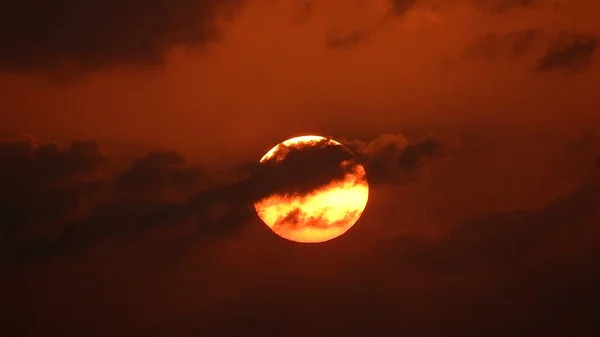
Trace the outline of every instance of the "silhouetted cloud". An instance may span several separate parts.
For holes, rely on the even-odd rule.
[[[332,49],[339,50],[345,50],[352,49],[368,40],[373,32],[377,30],[377,26],[360,29],[357,29],[343,35],[331,35],[327,37],[326,42],[327,46]]]
[[[368,175],[369,182],[374,184],[389,183],[404,183],[413,179],[419,168],[429,159],[434,159],[443,155],[443,147],[441,143],[433,137],[429,137],[419,142],[411,144],[402,134],[384,134],[368,142],[358,141],[343,141],[349,148],[356,153],[359,158],[365,165]]]
[[[332,222],[322,216],[305,215],[300,209],[296,209],[289,212],[285,217],[279,218],[273,225],[274,230],[283,225],[285,230],[307,228],[313,228],[324,229],[338,227],[346,227],[349,220],[354,219],[359,212],[357,211],[353,211],[348,213],[340,220]]]
[[[240,229],[256,215],[253,209],[253,203],[271,195],[288,196],[305,194],[336,181],[341,181],[363,161],[369,182],[377,184],[405,181],[418,171],[424,160],[441,155],[442,145],[432,137],[410,145],[402,135],[383,135],[369,142],[348,142],[348,146],[356,151],[356,155],[345,147],[323,141],[281,149],[286,159],[247,164],[237,178],[226,180],[219,176],[210,177],[199,167],[188,163],[181,154],[171,151],[151,152],[145,156],[134,159],[130,166],[117,175],[99,172],[100,165],[110,160],[99,152],[98,145],[92,142],[75,142],[65,149],[56,144],[38,145],[32,137],[2,142],[0,146],[0,179],[8,192],[2,196],[3,230],[7,233],[13,233],[33,225],[54,227],[51,234],[41,231],[17,237],[8,246],[19,263],[35,262],[59,255],[78,252],[103,239],[136,236],[150,229],[192,222],[196,229],[189,242],[204,240],[230,234]]]
[[[538,57],[534,69],[539,72],[561,69],[574,72],[578,72],[592,65],[598,44],[598,38],[592,35],[579,34],[565,31],[553,36],[549,39],[543,31],[536,29],[528,29],[506,33],[488,33],[478,38],[468,45],[456,61],[449,60],[450,64],[479,58],[488,60],[503,59],[514,59],[523,57],[529,54],[537,53],[538,49],[546,43],[546,48],[542,55]]]
[[[0,185],[2,189],[0,196],[1,231],[6,234],[11,235],[21,230],[33,228],[60,220],[79,207],[84,198],[99,188],[101,182],[96,175],[98,169],[104,163],[106,158],[99,152],[98,145],[94,142],[74,142],[66,148],[61,148],[55,143],[40,145],[31,137],[26,136],[0,142]]]
[[[566,32],[562,32],[552,41],[545,54],[539,60],[536,69],[539,71],[547,71],[557,69],[565,69],[571,71],[579,71],[592,65],[594,56],[598,46],[598,38],[591,35],[577,34]]]
[[[365,42],[374,34],[387,24],[391,20],[400,17],[415,6],[418,0],[389,0],[389,11],[382,16],[377,22],[370,26],[358,29],[355,29],[345,34],[333,35],[329,35],[326,40],[326,45],[330,48],[336,50],[347,50],[352,49]]]
[[[102,239],[113,237],[138,235],[146,230],[161,226],[175,226],[184,221],[197,222],[198,236],[216,234],[240,227],[251,213],[248,207],[252,200],[247,185],[238,182],[224,183],[212,181],[198,167],[187,164],[183,156],[175,151],[152,152],[145,156],[135,159],[129,168],[117,175],[109,175],[108,170],[101,170],[110,159],[102,155],[96,142],[74,142],[66,148],[53,143],[39,145],[31,136],[0,142],[0,183],[3,188],[0,198],[0,209],[2,230],[0,239],[5,240],[4,252],[20,263],[34,262],[63,254],[77,252]]]
[[[465,50],[461,58],[463,59],[484,58],[488,59],[505,58],[514,58],[519,57],[531,51],[535,44],[541,38],[541,32],[533,29],[519,31],[502,34],[490,32],[480,37],[471,43]]]
[[[248,164],[236,180],[205,179],[205,172],[176,152],[153,152],[132,160],[131,165],[110,176],[100,169],[107,158],[89,149],[74,157],[69,147],[57,146],[59,157],[102,158],[96,165],[96,160],[54,159],[48,162],[74,163],[39,180],[69,182],[81,179],[103,182],[83,212],[62,219],[62,229],[55,235],[30,235],[10,241],[0,236],[2,257],[29,267],[23,270],[13,269],[4,280],[20,280],[1,289],[16,294],[4,301],[3,314],[10,319],[5,331],[23,332],[25,322],[33,322],[30,329],[63,336],[84,334],[101,326],[122,330],[123,320],[110,321],[125,303],[124,312],[142,312],[138,326],[127,319],[128,334],[183,335],[227,336],[248,333],[266,336],[337,335],[479,336],[492,327],[503,336],[539,336],[550,330],[553,336],[596,336],[598,332],[595,307],[600,298],[597,285],[600,280],[600,185],[591,178],[563,197],[553,198],[542,207],[527,209],[510,209],[444,224],[429,236],[417,232],[387,240],[383,239],[404,220],[393,213],[364,214],[364,237],[357,231],[325,245],[311,247],[263,237],[248,226],[256,217],[251,203],[259,193],[256,183],[255,166]],[[429,137],[413,143],[401,134],[385,134],[368,141],[343,141],[370,170],[375,162],[385,163],[385,170],[377,172],[378,183],[399,183],[442,154],[462,161],[465,156],[451,147],[452,142]],[[306,152],[309,148],[290,150],[296,164],[278,168],[296,175],[303,171],[315,182],[342,173],[332,168],[349,154],[325,146]],[[30,157],[39,165],[35,152],[44,146],[31,139],[3,141],[1,168]],[[85,323],[56,323],[44,308],[61,317],[70,312],[100,307],[108,301],[108,306],[92,313]],[[471,136],[459,141],[468,153],[501,155],[484,136],[482,142]],[[599,158],[586,135],[582,154],[591,162]],[[311,158],[331,169],[322,177],[308,168]],[[164,316],[167,302],[172,315],[153,326],[146,317]],[[67,254],[71,257],[38,267],[31,264]],[[161,265],[162,259],[186,254],[189,259]],[[392,194],[386,196],[395,208],[408,200]],[[151,229],[158,229],[160,246],[155,248],[154,236],[143,236]],[[180,199],[161,194],[164,190],[181,191]],[[481,170],[470,156],[465,169]],[[288,221],[314,221],[292,213]],[[178,182],[182,171],[193,191]],[[78,254],[100,242],[99,248],[111,247]],[[370,226],[378,215],[381,226]],[[147,263],[148,273],[137,270]],[[136,182],[123,185],[118,180]],[[198,323],[199,314],[206,319]]]
[[[243,0],[227,0],[223,1],[207,0],[157,0],[145,1],[142,6],[138,1],[124,0],[86,0],[78,1],[64,0],[50,1],[38,0],[30,1],[8,0],[0,4],[0,69],[7,71],[47,70],[48,68],[63,67],[78,69],[94,69],[121,63],[149,65],[160,64],[169,48],[179,45],[204,45],[220,36],[216,24],[219,11],[239,5]]]
[[[133,164],[128,170],[117,177],[115,183],[117,190],[124,193],[156,193],[163,195],[171,190],[181,192],[187,189],[192,189],[202,183],[202,171],[197,167],[190,167],[186,164],[185,159],[181,154],[171,151],[165,151],[161,152],[153,152],[144,157],[136,159]]]
[[[329,184],[333,181],[342,181],[347,174],[352,172],[358,163],[354,154],[343,146],[330,144],[326,141],[321,141],[305,145],[296,145],[282,149],[286,153],[285,159],[280,161],[268,160],[255,166],[249,181],[254,200],[259,200],[272,194],[287,195],[302,195]],[[349,165],[340,165],[344,162]]]
[[[433,138],[428,138],[416,144],[411,144],[406,147],[398,159],[398,166],[402,169],[409,170],[413,170],[419,167],[420,164],[427,158],[438,157],[443,154],[443,147],[440,142]]]
[[[102,239],[126,236],[136,236],[147,230],[162,226],[175,226],[184,222],[195,224],[196,233],[192,235],[196,241],[224,235],[241,228],[254,216],[253,202],[274,194],[285,195],[304,194],[342,178],[357,165],[356,157],[343,146],[319,142],[306,146],[282,148],[286,155],[284,160],[252,164],[233,181],[226,181],[218,177],[207,177],[199,167],[187,163],[181,154],[171,151],[153,152],[134,160],[130,167],[115,176],[105,176],[96,180],[90,185],[83,183],[79,178],[83,173],[92,174],[97,165],[109,159],[100,155],[96,143],[74,143],[64,150],[55,144],[37,146],[32,138],[1,143],[2,181],[14,183],[2,201],[4,229],[13,231],[35,221],[47,226],[49,221],[55,221],[55,235],[26,235],[11,243],[18,262],[29,263],[59,255],[77,252]],[[93,186],[102,191],[85,204],[85,211],[70,215],[83,200],[86,192],[94,191]],[[76,182],[67,189],[45,184],[55,181]],[[13,198],[24,193],[26,197]]]

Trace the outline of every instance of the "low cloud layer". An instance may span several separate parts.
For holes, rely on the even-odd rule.
[[[357,151],[359,160],[344,147],[323,143],[319,146],[287,148],[286,160],[242,165],[246,169],[237,173],[233,180],[223,178],[231,175],[224,171],[222,176],[209,176],[199,167],[188,163],[180,153],[169,151],[153,152],[133,160],[130,166],[115,175],[106,169],[111,158],[104,156],[95,142],[75,142],[65,148],[53,143],[40,145],[31,137],[3,141],[0,153],[3,170],[0,178],[9,189],[2,200],[4,224],[2,228],[7,244],[8,254],[16,257],[18,263],[28,263],[66,253],[77,252],[101,240],[131,235],[162,226],[173,226],[188,221],[195,223],[196,237],[200,240],[231,233],[244,227],[247,221],[255,217],[252,203],[271,195],[290,196],[307,193],[342,178],[353,169],[356,164],[364,161],[371,183],[378,184],[406,181],[429,157],[434,158],[440,155],[441,145],[431,138],[415,144],[399,144],[404,139],[402,135],[385,135],[370,142],[350,141],[349,146]]]
[[[11,235],[17,230],[38,228],[50,225],[55,221],[62,221],[78,208],[80,203],[96,191],[101,188],[101,182],[96,178],[95,174],[106,158],[99,152],[97,144],[93,142],[76,142],[64,149],[53,143],[38,145],[32,137],[26,136],[18,139],[7,140],[0,142],[0,160],[2,164],[0,170],[0,185],[4,188],[0,198],[0,207],[3,218],[1,232],[7,235]]]
[[[4,217],[2,239],[2,269],[11,272],[3,291],[13,290],[1,310],[12,319],[5,330],[17,333],[43,331],[75,336],[88,331],[117,331],[127,326],[129,334],[182,335],[200,331],[205,336],[236,335],[243,331],[271,336],[306,334],[309,329],[316,335],[363,336],[365,332],[434,336],[475,336],[495,325],[504,336],[539,335],[551,328],[556,336],[593,336],[597,331],[592,307],[599,297],[597,290],[599,260],[600,150],[593,134],[582,135],[569,142],[545,143],[477,135],[463,135],[457,140],[443,135],[414,138],[392,133],[365,140],[342,140],[366,167],[373,197],[356,228],[325,245],[308,246],[290,243],[275,237],[257,218],[251,202],[260,194],[302,189],[281,175],[272,172],[262,179],[253,162],[240,165],[242,171],[212,173],[173,151],[154,151],[131,159],[128,165],[115,170],[109,153],[104,154],[95,142],[75,142],[70,145],[40,144],[30,137],[2,141],[2,182],[10,182],[26,205],[9,196],[2,199]],[[523,193],[516,186],[530,174],[575,183],[562,197],[545,191],[542,206],[509,208],[456,218],[441,212],[441,226],[431,232],[431,223],[415,217],[414,208],[431,205],[442,198],[450,207],[465,211],[492,197],[499,198],[507,186],[509,200]],[[318,153],[299,151],[297,161],[280,171],[290,175],[310,172],[308,162],[322,164],[348,158],[348,153],[324,148]],[[316,184],[338,171],[311,172]],[[72,317],[78,312],[79,321],[58,322],[58,317]],[[267,177],[279,182],[261,191]],[[537,158],[540,147],[555,150]],[[434,218],[440,209],[428,209],[428,219]],[[57,200],[62,207],[43,208]],[[412,233],[397,234],[412,225]],[[35,209],[36,219],[26,216]],[[23,185],[31,177],[36,184]]]

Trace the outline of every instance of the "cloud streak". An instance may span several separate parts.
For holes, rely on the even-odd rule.
[[[333,50],[350,50],[364,43],[374,34],[375,34],[386,26],[390,21],[403,16],[407,12],[413,8],[418,2],[418,0],[388,0],[389,2],[387,12],[374,24],[370,26],[358,29],[355,29],[345,34],[339,35],[329,35],[326,40],[326,45]]]
[[[536,69],[539,71],[548,71],[560,69],[577,72],[589,67],[592,65],[598,46],[598,38],[592,35],[576,34],[565,32],[561,32],[550,44],[546,52],[539,60]]]
[[[218,176],[208,176],[202,168],[187,162],[181,154],[171,151],[153,152],[135,159],[128,168],[115,175],[106,170],[110,158],[101,153],[98,145],[93,142],[75,142],[65,148],[55,144],[40,145],[31,137],[1,142],[0,150],[1,179],[9,189],[4,195],[1,203],[5,221],[3,229],[9,248],[7,254],[19,257],[17,262],[25,264],[83,250],[101,240],[138,235],[154,228],[171,227],[190,222],[194,224],[196,241],[205,241],[228,235],[240,230],[252,219],[257,218],[252,204],[269,196],[290,197],[309,194],[351,174],[362,160],[365,164],[369,181],[374,184],[403,181],[414,175],[425,161],[441,155],[441,145],[432,138],[413,144],[405,143],[402,135],[384,135],[369,142],[350,141],[348,145],[356,151],[358,158],[344,147],[325,143],[286,148],[286,160],[242,165],[246,168],[231,181]],[[51,225],[52,230],[49,234],[46,229]]]

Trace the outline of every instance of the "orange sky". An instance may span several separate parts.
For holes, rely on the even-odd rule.
[[[183,336],[379,336],[468,337],[492,330],[503,337],[546,336],[598,337],[597,304],[600,300],[600,132],[599,2],[595,0],[237,0],[218,1],[202,0],[148,0],[143,8],[135,1],[8,0],[0,5],[0,271],[0,316],[9,318],[0,327],[9,336]],[[259,197],[286,188],[307,189],[292,177],[305,177],[317,186],[323,179],[321,166],[292,165],[269,184],[261,178],[274,172],[257,170],[259,158],[282,140],[305,134],[329,136],[351,149],[365,169],[369,182],[369,201],[359,221],[342,236],[323,245],[300,245],[278,238],[260,220],[251,204]],[[314,163],[327,164],[327,152]]]
[[[598,121],[595,94],[600,78],[596,65],[577,75],[566,75],[564,71],[534,72],[535,61],[545,50],[549,40],[562,30],[585,34],[599,34],[600,27],[594,15],[598,6],[594,0],[558,1],[537,1],[531,9],[515,9],[493,14],[484,6],[477,8],[467,1],[419,1],[414,8],[378,28],[367,41],[349,50],[332,50],[326,46],[326,37],[372,26],[382,17],[381,1],[316,1],[306,8],[301,1],[254,0],[244,5],[231,20],[222,22],[222,40],[210,43],[206,48],[180,47],[170,51],[164,65],[155,67],[113,66],[62,82],[24,79],[22,75],[1,77],[0,82],[4,105],[1,130],[7,134],[30,133],[46,139],[101,138],[118,141],[125,140],[177,148],[187,153],[239,155],[254,147],[256,153],[288,135],[306,132],[319,132],[343,136],[369,136],[385,131],[399,131],[424,124],[428,132],[436,128],[457,126],[469,123],[494,125],[498,123],[541,124],[563,127],[565,123],[583,124]],[[540,30],[541,35],[525,55],[515,58],[502,52],[511,46],[496,46],[496,56],[481,54],[461,61],[460,56],[472,42],[488,33],[505,34],[528,29]]]

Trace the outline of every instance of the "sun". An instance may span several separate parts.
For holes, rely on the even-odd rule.
[[[310,151],[320,156],[313,158],[309,156],[303,157],[302,167],[298,167],[296,162],[291,166],[294,171],[293,176],[287,172],[272,175],[292,181],[302,187],[310,186],[310,189],[294,190],[292,184],[282,184],[282,190],[275,191],[262,197],[253,204],[258,215],[273,232],[285,239],[302,243],[317,243],[329,241],[347,232],[360,218],[368,202],[369,188],[365,170],[351,151],[335,140],[326,137],[310,135],[291,138],[276,145],[260,159],[261,165],[269,165],[275,173],[290,157]],[[317,185],[315,175],[320,176]],[[330,180],[326,174],[332,175]]]

